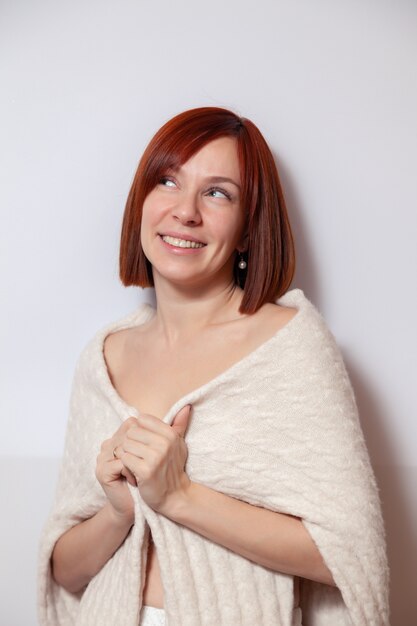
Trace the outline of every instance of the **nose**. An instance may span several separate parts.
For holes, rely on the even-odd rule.
[[[197,199],[194,195],[190,193],[191,194],[183,194],[181,198],[175,206],[174,206],[172,211],[174,218],[185,224],[199,224],[201,221],[201,216],[199,208]]]

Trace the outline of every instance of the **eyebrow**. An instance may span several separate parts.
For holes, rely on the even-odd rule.
[[[205,179],[206,181],[211,183],[222,182],[228,182],[234,185],[240,190],[241,190],[241,188],[239,184],[232,179],[228,177],[219,176],[217,175],[212,175],[214,176],[209,176]],[[175,168],[169,167],[168,170],[174,173],[176,173],[179,171],[178,168]]]
[[[206,178],[207,181],[212,183],[219,182],[227,182],[231,183],[240,189],[240,185],[237,183],[232,179],[227,177],[217,176],[211,176]]]

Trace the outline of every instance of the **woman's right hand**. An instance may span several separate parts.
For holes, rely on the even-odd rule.
[[[104,440],[97,458],[95,474],[107,497],[107,502],[97,513],[73,526],[58,538],[51,557],[53,576],[56,582],[71,593],[80,593],[124,542],[135,520],[134,513],[134,501],[130,493],[128,483],[137,486],[135,478],[123,465],[121,461],[113,456],[113,450],[123,441],[126,431],[138,422],[135,418],[128,418],[119,428],[110,439]]]
[[[119,428],[110,439],[103,441],[100,452],[97,457],[95,474],[103,489],[114,512],[118,519],[134,521],[134,503],[128,487],[127,482],[134,486],[137,486],[136,480],[131,472],[125,467],[120,459],[114,457],[113,452],[116,447],[121,444],[126,431],[134,425],[137,425],[137,420],[132,417],[124,421]]]

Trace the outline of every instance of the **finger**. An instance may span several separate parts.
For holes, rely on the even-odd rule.
[[[112,459],[111,461],[107,461],[102,469],[100,473],[103,481],[115,480],[115,479],[119,478],[124,468],[123,462],[119,459]]]
[[[116,472],[120,474],[124,466],[122,461],[119,459],[113,459],[107,463],[113,473],[117,473]]]
[[[125,434],[128,429],[133,427],[138,426],[138,421],[136,417],[130,417],[123,421],[122,423],[119,427],[115,432],[112,438],[113,439],[119,439]]]
[[[111,449],[113,438],[112,438],[102,441],[100,448],[100,454],[102,454],[107,455],[109,450],[110,449]]]
[[[184,437],[186,431],[188,426],[192,406],[189,404],[187,404],[178,411],[170,427],[177,432],[179,436]]]
[[[137,419],[138,426],[147,429],[152,432],[169,435],[170,431],[172,430],[170,425],[167,424],[157,417],[151,414],[141,413]]]
[[[128,453],[142,459],[150,461],[155,460],[156,457],[159,456],[157,451],[159,448],[156,449],[148,445],[138,441],[130,439],[126,439],[123,443],[119,448],[119,458],[123,461],[123,454]]]
[[[137,426],[138,426],[138,419],[135,417],[131,416],[125,420],[119,428],[120,431],[124,433],[127,430],[132,427]]]
[[[124,421],[114,433],[113,436],[105,440],[101,444],[101,452],[108,452],[108,450],[113,450],[115,445],[120,442],[121,439],[128,429],[138,425],[137,417],[130,417]]]
[[[140,480],[143,480],[144,476],[147,475],[148,470],[145,460],[135,455],[128,452],[121,452],[121,459],[124,465],[132,474],[135,477],[136,483]]]
[[[134,475],[132,473],[127,467],[123,465],[123,469],[122,469],[121,473],[132,486],[137,486],[136,480]]]
[[[115,436],[110,440],[106,448],[109,461],[113,458],[119,458],[120,447],[126,439],[126,431],[124,436]],[[137,430],[131,426],[129,430]]]
[[[110,460],[116,458],[115,453],[118,445],[120,445],[122,438],[114,436],[112,438],[102,442],[100,450],[102,455],[106,460]]]
[[[154,446],[158,447],[160,443],[166,441],[167,435],[163,433],[149,430],[143,427],[132,427],[125,433],[125,437],[121,440],[121,445],[124,445],[125,442],[130,441],[140,442],[147,445]]]

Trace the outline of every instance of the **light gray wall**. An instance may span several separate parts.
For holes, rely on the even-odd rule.
[[[75,361],[82,347],[98,328],[135,308],[141,299],[152,299],[152,294],[120,286],[117,276],[118,239],[125,200],[142,150],[160,125],[183,109],[205,105],[226,106],[253,120],[265,135],[277,158],[296,241],[299,264],[293,286],[301,287],[322,312],[339,343],[354,384],[368,446],[381,489],[388,534],[392,577],[393,626],[408,626],[417,622],[415,599],[416,546],[417,496],[411,485],[417,484],[415,379],[416,373],[416,216],[417,4],[411,0],[277,1],[212,0],[204,4],[188,1],[90,1],[4,0],[0,6],[0,80],[2,85],[0,142],[1,262],[1,452],[2,498],[6,513],[1,515],[1,558],[0,624],[29,626],[34,623],[36,541],[49,506],[63,444],[70,385]]]

